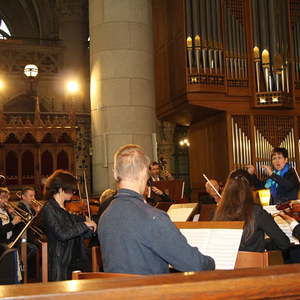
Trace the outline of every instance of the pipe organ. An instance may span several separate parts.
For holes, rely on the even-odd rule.
[[[201,173],[224,180],[231,169],[250,164],[255,165],[260,177],[265,177],[260,168],[265,164],[270,164],[270,153],[273,147],[280,146],[288,149],[290,162],[295,168],[299,166],[300,146],[300,0],[153,0],[153,15],[156,97],[156,113],[158,118],[189,126],[190,156],[190,174],[193,191],[199,189],[201,184]]]

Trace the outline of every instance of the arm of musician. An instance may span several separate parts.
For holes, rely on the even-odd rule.
[[[295,219],[288,215],[283,212],[280,212],[279,214],[289,225],[292,231],[293,236],[294,236],[298,239],[300,239],[300,224]]]
[[[285,234],[279,227],[273,219],[271,215],[264,210],[262,209],[257,219],[258,223],[258,227],[260,228],[270,237],[272,244],[269,245],[268,249],[273,248],[273,243],[275,247],[281,250],[283,250],[287,249],[290,245],[290,241],[288,237]]]
[[[287,191],[289,191],[295,188],[299,185],[299,182],[297,177],[293,170],[292,172],[291,170],[290,174],[288,174],[284,177],[278,176],[280,175],[273,174],[269,177],[271,178],[275,181]]]
[[[47,231],[51,231],[56,237],[59,240],[63,241],[71,239],[82,235],[90,230],[88,226],[83,222],[79,222],[75,224],[63,223],[59,223],[59,218],[56,218],[56,214],[48,207],[44,209],[43,208],[42,214],[43,212],[43,217],[44,227],[45,227]]]
[[[155,216],[151,225],[150,242],[150,247],[161,257],[171,265],[178,271],[190,271],[215,270],[215,263],[213,258],[208,256],[203,255],[196,247],[193,247],[188,244],[186,239],[171,221],[167,215],[162,213],[162,214]]]
[[[265,182],[264,181],[260,181],[255,173],[255,167],[252,165],[247,165],[245,166],[247,170],[251,177],[251,180],[250,185],[255,187],[257,189],[263,189],[265,184]]]
[[[165,170],[164,172],[163,170],[163,174],[166,180],[171,181],[175,180],[174,179],[174,178],[169,171]]]

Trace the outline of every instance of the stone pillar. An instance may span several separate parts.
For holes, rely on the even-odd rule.
[[[64,111],[69,109],[71,104],[71,100],[66,89],[66,83],[69,81],[74,81],[78,82],[80,90],[74,97],[74,107],[75,111],[88,111],[89,103],[89,88],[88,83],[89,79],[88,40],[88,9],[86,0],[57,0],[57,8],[59,16],[59,38],[62,40],[64,49],[63,50],[63,66],[62,85],[64,97],[64,101],[62,104],[62,108]]]
[[[175,149],[174,142],[174,133],[176,124],[174,123],[167,122],[158,120],[157,123],[157,128],[158,136],[157,134],[158,152],[158,158],[159,160],[162,156],[167,163],[167,169],[172,175],[174,171],[174,153]]]
[[[119,146],[129,143],[140,144],[151,158],[153,150],[152,143],[152,135],[155,131],[154,90],[154,71],[152,33],[152,11],[151,0],[89,0],[90,18],[90,38],[91,98],[92,135],[93,151],[93,164],[94,192],[99,192],[114,185],[112,174],[113,162],[113,155]]]

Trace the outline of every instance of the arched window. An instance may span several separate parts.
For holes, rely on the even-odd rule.
[[[59,137],[58,142],[58,143],[63,144],[61,143],[66,144],[72,143],[72,139],[71,138],[67,133],[64,133]]]
[[[50,133],[47,133],[43,138],[42,143],[55,143],[55,139],[53,137]]]
[[[59,153],[57,157],[57,168],[59,169],[68,170],[69,168],[69,163],[68,154],[63,150],[60,152]]]
[[[0,19],[0,39],[6,39],[10,37],[11,37],[11,33],[7,25],[3,19]]]
[[[41,158],[41,174],[42,176],[47,177],[52,174],[53,170],[53,158],[51,153],[47,150],[48,151],[43,152]]]
[[[25,151],[22,156],[22,184],[34,184],[34,156],[32,152],[30,151]]]
[[[32,144],[36,143],[35,138],[31,135],[33,134],[27,133],[23,139],[22,144]]]
[[[7,184],[18,184],[18,157],[15,151],[9,151],[6,155],[5,162],[6,160],[6,165],[5,163],[6,168],[5,172],[6,176],[6,180]]]
[[[6,139],[5,143],[10,144],[19,144],[19,141],[14,133],[10,133],[8,137]]]

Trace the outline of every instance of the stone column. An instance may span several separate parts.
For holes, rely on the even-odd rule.
[[[71,105],[71,100],[66,89],[66,83],[69,81],[75,81],[79,83],[80,91],[74,95],[74,101],[73,105],[75,111],[88,111],[89,103],[89,89],[88,82],[89,76],[88,33],[88,9],[86,0],[57,0],[57,7],[59,18],[59,38],[62,40],[64,49],[63,50],[64,55],[63,64],[62,86],[64,97],[64,103],[62,103],[62,108],[64,111],[69,109]]]
[[[151,0],[89,0],[90,20],[90,36],[91,100],[92,135],[93,153],[93,164],[94,192],[100,192],[109,187],[114,187],[114,182],[112,174],[113,162],[113,155],[119,146],[129,143],[140,144],[151,158],[153,150],[152,143],[152,135],[155,131],[154,90],[154,72],[152,30],[152,11]]]

